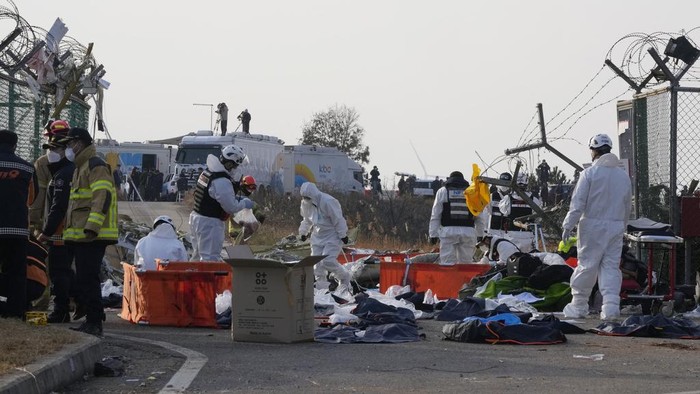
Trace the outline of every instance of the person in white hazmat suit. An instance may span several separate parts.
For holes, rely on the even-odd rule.
[[[529,229],[516,226],[513,219],[533,214],[533,210],[531,206],[521,199],[519,195],[506,186],[497,186],[497,190],[492,195],[492,200],[489,206],[488,232],[493,235],[496,235],[510,240],[522,251],[530,252],[533,248],[533,242],[535,238],[535,234]],[[518,174],[517,185],[522,189],[527,189],[527,174]],[[500,180],[511,181],[513,176],[509,173],[502,173],[499,177]],[[536,205],[541,206],[541,201],[530,192],[526,192]]]
[[[460,171],[454,171],[450,175],[443,186],[437,191],[432,209],[429,225],[429,235],[431,244],[435,244],[440,240],[440,265],[453,265],[459,263],[473,263],[475,249],[478,239],[484,234],[485,218],[484,214],[473,216],[467,207],[464,192],[469,185]]]
[[[243,209],[252,209],[254,205],[250,199],[235,195],[232,181],[234,170],[248,159],[241,148],[235,145],[229,145],[222,148],[220,157],[209,154],[206,161],[207,167],[198,178],[194,193],[194,208],[189,218],[190,231],[192,236],[193,253],[192,260],[197,261],[220,261],[225,233],[225,224],[229,217]]]
[[[334,197],[320,191],[314,183],[306,182],[301,185],[300,192],[302,199],[300,209],[302,220],[298,230],[301,240],[305,241],[310,234],[311,255],[324,255],[328,256],[314,266],[314,272],[317,289],[327,287],[327,272],[331,273],[339,283],[334,294],[346,299],[352,295],[350,279],[350,273],[336,260],[344,244],[348,243],[347,224],[344,218],[340,204]]]
[[[620,314],[620,295],[622,276],[619,268],[624,234],[631,210],[631,180],[627,173],[619,167],[619,159],[611,151],[613,145],[611,140],[606,134],[598,134],[590,139],[589,144],[593,164],[582,172],[574,191],[568,213],[563,222],[562,240],[568,240],[574,227],[578,226],[577,235],[578,264],[570,280],[572,300],[564,309],[565,316],[569,318],[582,318],[588,315],[588,300],[596,279],[603,298],[600,316],[603,320],[616,319]]]
[[[182,242],[178,238],[173,221],[169,216],[164,215],[156,218],[153,224],[153,230],[145,237],[139,240],[135,248],[134,255],[134,263],[140,268],[146,270],[157,270],[156,259],[175,261],[189,261],[189,256]]]
[[[479,248],[485,253],[480,263],[485,264],[495,264],[506,265],[510,256],[521,251],[513,242],[508,239],[495,235],[487,234],[479,244]]]

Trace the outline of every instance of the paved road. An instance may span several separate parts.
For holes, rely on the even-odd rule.
[[[154,219],[161,215],[167,215],[172,218],[178,231],[189,232],[189,225],[188,221],[191,210],[181,202],[140,202],[120,201],[118,204],[118,211],[120,215],[127,215],[135,222],[148,224],[152,224]]]
[[[128,340],[123,337],[165,342],[205,355],[208,360],[188,387],[187,392],[354,392],[383,393],[407,391],[416,392],[515,392],[685,392],[700,389],[700,345],[697,341],[642,338],[603,337],[591,334],[569,335],[567,344],[543,346],[487,345],[443,341],[441,331],[443,323],[430,320],[418,322],[427,338],[420,342],[401,344],[356,344],[352,345],[311,343],[280,345],[231,342],[229,330],[159,327],[133,325],[122,320],[112,311],[105,326],[105,356],[122,356],[128,364],[126,375],[112,378],[91,378],[66,388],[67,393],[90,392],[157,392],[163,388],[186,359],[181,353],[161,347]],[[602,361],[574,358],[574,354],[588,356],[603,353]],[[586,319],[581,326],[592,327],[600,322]]]

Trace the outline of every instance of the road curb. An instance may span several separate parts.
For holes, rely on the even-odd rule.
[[[102,359],[102,347],[100,339],[92,336],[82,335],[83,337],[78,343],[70,344],[63,349],[41,360],[26,366],[21,370],[0,377],[0,393],[20,394],[37,393],[48,393],[61,388],[81,378],[85,374],[94,370],[94,363]]]

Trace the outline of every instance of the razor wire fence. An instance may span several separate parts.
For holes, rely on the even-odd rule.
[[[44,142],[43,131],[53,108],[54,95],[47,92],[41,92],[36,96],[26,83],[0,73],[0,128],[10,130],[18,134],[18,141],[16,153],[25,160],[32,162],[44,152],[41,147]],[[68,121],[71,127],[88,128],[90,106],[78,98],[71,98],[61,112],[60,118]]]

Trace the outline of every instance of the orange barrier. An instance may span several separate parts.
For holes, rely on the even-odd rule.
[[[414,291],[421,292],[431,289],[435,295],[442,299],[449,298],[457,298],[459,290],[474,277],[486,273],[490,268],[489,264],[458,264],[449,266],[429,263],[413,263],[409,264],[383,261],[380,264],[380,290],[383,294],[391,285],[404,285],[404,276],[406,285],[410,285]]]
[[[404,263],[406,257],[411,258],[421,253],[385,253],[363,254],[349,252],[345,250],[345,253],[340,253],[338,257],[339,264],[345,264],[349,262],[353,262],[369,256],[374,256],[382,262],[387,262]]]
[[[217,294],[222,294],[224,290],[232,291],[232,267],[228,263],[222,262],[202,262],[176,261],[162,262],[157,259],[157,271],[183,271],[206,272],[213,272],[215,275],[215,289]]]
[[[120,317],[133,323],[184,327],[188,326],[207,327],[217,327],[216,320],[215,300],[217,292],[221,293],[224,289],[219,288],[227,282],[229,291],[231,281],[230,266],[228,271],[219,270],[220,266],[211,266],[212,263],[191,263],[203,265],[196,270],[175,270],[176,265],[157,271],[137,272],[134,266],[123,262],[124,278],[122,310]]]

